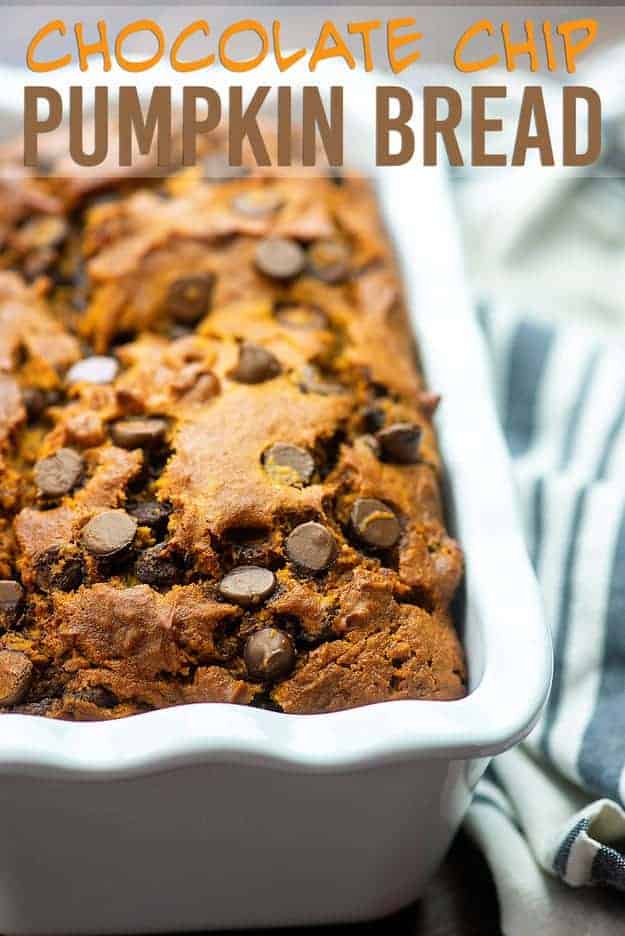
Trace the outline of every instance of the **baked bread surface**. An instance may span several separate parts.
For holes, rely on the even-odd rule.
[[[161,180],[32,178],[5,159],[0,173],[0,710],[83,720],[113,718],[180,703],[215,701],[255,705],[288,713],[321,713],[392,699],[457,699],[465,694],[465,666],[449,610],[462,573],[462,552],[445,528],[440,495],[440,463],[431,421],[438,399],[423,386],[391,248],[369,182],[351,175],[215,170],[216,151],[201,166]]]

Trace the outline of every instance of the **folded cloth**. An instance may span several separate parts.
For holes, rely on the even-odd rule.
[[[494,759],[478,788],[465,825],[490,862],[498,893],[505,936],[535,936],[539,934],[625,934],[625,710],[625,341],[602,342],[590,331],[575,325],[556,326],[518,317],[509,310],[486,304],[478,310],[493,361],[494,386],[503,428],[511,451],[527,539],[554,639],[555,667],[552,692],[539,723],[524,744]]]

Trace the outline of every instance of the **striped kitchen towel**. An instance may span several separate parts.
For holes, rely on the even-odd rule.
[[[544,605],[554,638],[555,666],[553,689],[540,721],[524,744],[496,758],[479,786],[466,825],[488,859],[498,888],[504,936],[625,934],[625,603],[625,342],[603,343],[579,326],[555,326],[521,318],[504,309],[486,305],[479,312],[492,358],[494,387],[515,473],[528,545],[542,590]]]

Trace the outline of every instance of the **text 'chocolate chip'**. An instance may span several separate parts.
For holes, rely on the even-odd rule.
[[[244,658],[248,672],[251,678],[265,682],[273,682],[286,676],[291,672],[295,661],[295,650],[292,642],[288,636],[276,628],[268,627],[256,632],[249,637],[244,647]]]
[[[418,425],[411,423],[395,423],[377,432],[377,439],[380,445],[382,455],[389,461],[401,464],[410,464],[419,461],[419,452],[422,430]]]
[[[271,379],[281,374],[281,365],[275,356],[265,348],[249,343],[245,343],[240,346],[238,363],[229,375],[238,382],[249,384],[257,384]]]
[[[275,587],[275,577],[271,570],[257,566],[248,565],[235,568],[223,578],[219,585],[219,593],[226,599],[242,606],[249,607],[260,604],[270,596]]]
[[[297,242],[282,238],[268,238],[260,241],[257,247],[255,256],[257,268],[266,275],[276,279],[289,279],[299,274],[303,269],[306,263],[306,255]]]
[[[33,676],[33,666],[30,660],[24,653],[18,651],[2,650],[0,654],[0,705],[7,706],[18,704],[23,699],[27,692]]]
[[[62,448],[54,454],[38,461],[34,468],[34,479],[40,493],[47,497],[60,497],[71,492],[78,483],[84,470],[84,460],[74,449]]]
[[[351,521],[355,532],[363,542],[373,547],[386,549],[396,545],[400,535],[400,527],[398,518],[390,507],[377,499],[369,498],[360,498],[354,503],[351,514]]]
[[[66,380],[68,384],[86,383],[96,385],[104,385],[112,383],[115,379],[119,371],[119,363],[114,357],[96,355],[84,359],[74,364],[66,374]]]
[[[331,532],[324,526],[317,522],[312,521],[301,524],[293,529],[286,541],[286,551],[290,560],[303,569],[312,572],[318,572],[324,570],[331,564],[336,552],[336,542]]]
[[[215,278],[211,272],[178,279],[170,285],[166,299],[167,312],[177,321],[184,324],[194,324],[207,315],[210,310]]]
[[[131,545],[135,536],[137,528],[137,521],[123,510],[106,510],[90,520],[82,530],[82,541],[86,549],[93,555],[99,558],[107,558],[121,553]]]
[[[163,443],[167,430],[167,423],[164,419],[156,418],[148,418],[144,419],[136,419],[122,420],[114,423],[111,429],[111,436],[115,445],[126,449],[155,447]]]
[[[309,484],[315,471],[315,463],[309,452],[298,446],[279,442],[271,446],[264,454],[263,462],[265,469],[274,482],[294,486],[300,486]]]

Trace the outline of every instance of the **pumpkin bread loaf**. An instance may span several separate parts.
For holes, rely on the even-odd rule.
[[[465,667],[449,609],[462,573],[461,550],[445,529],[440,496],[440,464],[431,420],[438,400],[422,384],[393,256],[368,182],[351,176],[213,169],[221,155],[211,151],[203,166],[158,180],[118,179],[94,175],[91,185],[51,175],[37,180],[6,159],[0,167],[0,710],[82,720],[114,718],[172,705],[206,701],[248,704],[287,713],[328,712],[391,699],[457,699],[465,694]]]

